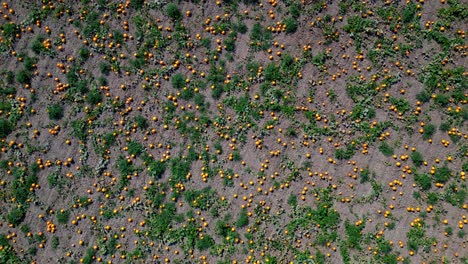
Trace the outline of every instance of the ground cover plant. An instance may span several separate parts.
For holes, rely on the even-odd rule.
[[[362,1],[256,0],[175,1],[131,0],[121,1],[99,0],[63,1],[58,0],[4,1],[0,9],[0,263],[423,263],[468,263],[466,227],[468,211],[466,173],[468,169],[468,84],[466,36],[468,9],[467,1],[453,0]]]

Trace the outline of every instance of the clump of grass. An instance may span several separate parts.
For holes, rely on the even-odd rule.
[[[286,32],[287,34],[291,34],[297,31],[298,28],[298,24],[296,20],[292,17],[287,17],[284,22],[286,27]]]
[[[177,5],[178,4],[173,3],[169,3],[166,7],[165,9],[166,15],[170,17],[173,21],[181,19],[182,15],[182,14]]]
[[[100,62],[99,66],[100,72],[104,75],[108,75],[111,70],[111,65],[105,62]]]
[[[70,212],[66,210],[59,210],[61,211],[57,212],[56,217],[58,222],[62,224],[67,224],[69,220]]]
[[[87,61],[91,54],[91,53],[87,47],[84,47],[80,48],[79,52],[78,52],[80,60],[84,62]]]
[[[335,150],[335,157],[340,160],[347,160],[353,157],[354,155],[354,148],[351,146],[349,146],[345,148],[340,148]]]
[[[394,153],[394,152],[393,148],[384,141],[383,141],[381,145],[380,144],[379,149],[382,153],[384,155],[388,157],[388,156],[392,156]]]
[[[206,250],[210,248],[214,245],[215,245],[215,242],[213,238],[207,234],[206,234],[202,236],[204,237],[199,239],[198,239],[195,245],[195,246],[198,250],[202,251]]]
[[[431,175],[425,174],[415,174],[415,178],[414,178],[416,183],[420,186],[423,191],[426,191],[430,189],[432,185],[432,180],[430,176]]]
[[[242,210],[241,211],[238,220],[236,221],[236,225],[239,229],[240,228],[247,226],[249,222],[247,211],[248,210],[244,209]]]
[[[427,140],[431,138],[435,134],[436,130],[436,129],[435,125],[431,124],[427,124],[424,128],[423,137],[423,139]]]
[[[434,178],[437,183],[446,183],[449,179],[452,173],[451,171],[447,166],[443,166],[443,167],[437,169],[434,175]]]
[[[140,10],[143,6],[145,1],[143,0],[131,0],[130,3],[131,7],[135,8],[136,10]]]
[[[9,223],[15,226],[19,225],[23,220],[25,216],[26,212],[25,208],[23,207],[19,207],[12,209],[8,215],[6,215],[6,219],[8,222]]]
[[[182,89],[184,87],[185,83],[185,78],[182,74],[178,73],[171,78],[171,83],[174,88],[178,89]]]
[[[58,104],[53,104],[47,108],[47,112],[48,112],[49,119],[54,120],[60,120],[63,116],[64,108],[62,105]]]
[[[271,44],[270,42],[272,37],[271,32],[264,29],[260,23],[255,23],[252,28],[251,31],[250,35],[250,39],[253,43],[254,47],[259,47],[260,50],[266,50]]]
[[[139,115],[134,118],[134,123],[139,127],[137,128],[146,129],[150,126],[149,125],[148,120],[144,117],[141,115]]]
[[[23,84],[27,84],[31,82],[32,76],[31,72],[27,70],[20,70],[16,75],[16,79],[19,83]]]
[[[428,101],[431,99],[431,95],[427,92],[425,91],[423,91],[416,94],[416,100],[417,98],[419,102],[420,101],[424,103],[430,102]]]
[[[9,120],[3,118],[1,119],[0,120],[0,138],[5,138],[12,132],[14,127],[13,126]]]
[[[424,161],[423,155],[420,152],[416,151],[414,152],[412,152],[410,156],[411,160],[412,160],[414,165],[418,167],[422,165]]]
[[[102,96],[99,90],[97,89],[93,89],[91,90],[90,90],[86,97],[86,101],[90,104],[93,105],[95,105],[102,101]]]

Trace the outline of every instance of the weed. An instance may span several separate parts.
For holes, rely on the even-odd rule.
[[[70,216],[70,212],[67,210],[60,210],[60,211],[56,213],[56,216],[58,223],[63,224],[67,224],[69,220]]]
[[[111,69],[111,65],[105,62],[100,62],[99,66],[100,72],[104,75],[108,75],[110,73]]]
[[[249,223],[249,219],[246,208],[245,210],[244,208],[240,213],[238,218],[236,222],[236,227],[241,228],[247,226]]]
[[[286,32],[287,34],[291,34],[297,31],[298,27],[298,24],[295,18],[291,17],[289,17],[285,19],[284,23],[286,27]]]
[[[6,219],[8,223],[14,225],[14,226],[18,226],[23,220],[25,216],[26,212],[26,208],[22,207],[17,207],[12,209],[6,216]]]
[[[16,79],[19,83],[24,84],[29,84],[31,82],[32,76],[31,72],[27,70],[20,70],[16,75]]]
[[[442,166],[444,167],[437,168],[435,174],[434,173],[434,178],[437,183],[446,183],[449,179],[450,178],[452,173],[450,169],[446,166]]]
[[[182,14],[178,7],[175,3],[169,3],[166,7],[165,9],[166,15],[170,17],[172,20],[176,21],[182,18]]]
[[[138,128],[143,129],[147,129],[149,126],[148,120],[144,117],[141,115],[136,115],[134,119],[134,124],[136,124]]]
[[[251,31],[250,35],[250,39],[253,43],[254,50],[255,49],[266,50],[271,44],[270,42],[272,37],[271,32],[264,29],[260,23],[255,23],[252,28]]]
[[[426,174],[415,174],[414,178],[416,182],[421,188],[424,191],[426,191],[430,189],[432,185],[432,180],[430,175]]]
[[[422,165],[424,161],[423,155],[419,152],[417,151],[415,151],[411,153],[410,157],[414,165],[418,167]]]
[[[2,118],[0,118],[0,138],[5,138],[13,131],[14,127],[10,122],[9,120]]]
[[[185,85],[185,78],[182,74],[178,73],[179,74],[176,74],[172,77],[171,82],[172,86],[176,89],[182,89]]]
[[[83,47],[79,49],[78,54],[81,61],[83,62],[87,61],[90,56],[91,53],[87,47]]]
[[[359,225],[351,224],[348,219],[345,222],[345,229],[347,237],[346,244],[347,247],[360,249],[360,246],[362,238],[362,230],[364,229],[364,225]]]
[[[215,245],[215,241],[214,240],[210,235],[206,234],[201,238],[197,240],[195,246],[199,251],[203,251],[209,249]]]
[[[383,154],[388,157],[393,155],[394,153],[394,152],[393,148],[389,145],[388,146],[387,142],[383,141],[379,147],[379,149],[382,153]]]
[[[427,124],[426,126],[425,124],[423,135],[423,139],[427,140],[431,138],[435,134],[436,130],[436,129],[435,125],[431,124]]]
[[[58,104],[53,104],[47,108],[47,112],[48,112],[49,119],[54,120],[59,120],[63,117],[64,113],[64,109],[62,105]]]

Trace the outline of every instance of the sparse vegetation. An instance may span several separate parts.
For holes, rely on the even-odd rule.
[[[462,1],[270,1],[248,0],[203,1],[101,0],[24,2],[7,0],[1,3],[0,48],[0,190],[2,210],[0,229],[0,263],[199,263],[414,263],[465,263],[468,257],[462,246],[466,239],[468,196],[467,96],[466,43],[467,5]]]

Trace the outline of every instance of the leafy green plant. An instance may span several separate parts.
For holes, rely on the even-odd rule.
[[[340,160],[347,160],[353,157],[354,155],[355,150],[354,150],[353,146],[349,145],[345,148],[340,148],[335,150],[335,158],[339,159]]]
[[[161,178],[161,177],[164,173],[166,169],[166,165],[165,163],[158,160],[157,161],[153,161],[150,163],[149,164],[147,169],[148,173],[148,175],[157,179]]]
[[[6,119],[2,118],[0,118],[0,138],[5,138],[12,132],[14,128],[10,121]]]
[[[20,29],[18,25],[12,22],[8,22],[10,23],[5,23],[0,26],[1,30],[2,30],[2,34],[6,39],[10,41],[10,42],[14,40],[16,34],[20,32]]]
[[[209,249],[215,245],[215,241],[214,240],[210,235],[206,234],[204,234],[203,237],[197,240],[195,246],[198,250],[203,251]]]
[[[174,184],[186,181],[186,177],[191,167],[191,162],[183,158],[179,157],[178,157],[171,160],[171,165],[170,167],[172,176],[171,179],[171,183]]]
[[[410,105],[409,101],[404,98],[398,98],[390,97],[389,100],[389,102],[397,108],[400,112],[404,113],[410,110]]]
[[[297,200],[297,196],[293,194],[291,194],[288,198],[287,202],[288,204],[289,205],[293,207],[297,206],[298,202]]]
[[[312,62],[315,66],[320,67],[324,65],[326,61],[329,57],[325,52],[319,52],[312,58]]]
[[[241,34],[243,34],[247,33],[248,29],[247,25],[244,22],[240,21],[238,23],[235,27],[237,32]]]
[[[292,2],[289,7],[288,11],[291,16],[291,17],[296,19],[300,17],[301,13],[301,7],[299,3],[297,2]]]
[[[286,27],[286,31],[284,31],[288,34],[291,34],[297,31],[298,27],[298,24],[295,18],[291,17],[289,17],[285,19],[284,23]]]
[[[423,135],[423,139],[427,140],[431,138],[435,134],[436,130],[436,129],[435,125],[431,124],[427,124],[426,126],[425,124]]]
[[[457,237],[460,238],[464,238],[466,234],[467,233],[463,230],[459,230],[457,233]]]
[[[51,242],[51,246],[53,249],[57,249],[59,245],[60,244],[59,239],[57,236],[53,236]]]
[[[250,34],[250,39],[253,43],[254,48],[257,49],[261,50],[265,50],[271,45],[270,41],[272,37],[271,32],[263,28],[261,24],[257,22],[252,27]]]
[[[412,21],[415,17],[417,9],[416,4],[411,2],[410,3],[406,5],[402,12],[402,20],[404,23],[408,23]]]
[[[240,161],[242,158],[240,152],[238,150],[234,150],[232,153],[233,155],[233,161]]]
[[[355,41],[355,45],[357,50],[360,50],[362,43],[363,38],[362,33],[369,31],[371,30],[374,25],[374,21],[357,15],[355,16],[350,16],[347,20],[347,24],[343,28],[346,32],[350,33],[352,37]]]
[[[426,191],[430,189],[432,185],[432,180],[430,175],[426,174],[415,174],[415,178],[414,178],[417,184],[420,186],[422,190]]]
[[[363,236],[362,231],[363,230],[365,226],[363,225],[357,225],[353,224],[347,219],[345,222],[345,230],[347,238],[346,243],[347,247],[360,249],[361,247],[361,241]]]
[[[269,63],[265,69],[265,80],[268,82],[274,81],[278,81],[280,78],[280,68],[273,63]]]
[[[236,227],[241,228],[247,226],[249,224],[249,220],[248,216],[247,211],[246,209],[242,209],[240,213],[238,218],[236,222]]]
[[[185,85],[185,78],[182,74],[178,73],[171,78],[171,83],[174,88],[178,89],[182,89]]]
[[[32,41],[31,46],[31,50],[35,53],[39,55],[40,54],[45,52],[46,50],[45,46],[43,44],[45,37],[41,35],[37,35],[35,39]]]
[[[361,171],[359,175],[360,177],[360,182],[363,183],[368,182],[370,178],[370,172],[368,167],[365,168]]]
[[[441,131],[446,132],[450,130],[451,128],[451,123],[449,122],[444,122],[440,124],[439,129]]]
[[[411,161],[412,160],[414,165],[418,167],[422,165],[424,161],[423,155],[419,152],[417,151],[415,151],[410,154]]]
[[[95,253],[93,252],[95,252],[93,248],[91,247],[89,247],[86,251],[86,252],[83,258],[82,263],[87,264],[91,264],[93,261],[93,257]]]
[[[143,116],[141,115],[136,115],[134,119],[134,123],[139,127],[137,128],[143,129],[147,129],[149,126],[148,120]]]
[[[383,141],[379,147],[379,149],[382,153],[383,154],[388,157],[393,155],[394,153],[394,152],[393,148],[384,141]]]
[[[63,117],[64,113],[63,114],[64,110],[63,106],[57,103],[48,107],[47,110],[49,118],[49,119],[54,120],[59,120]]]
[[[432,238],[426,237],[425,227],[425,223],[423,222],[419,222],[410,229],[406,236],[408,240],[407,245],[408,243],[408,249],[413,251],[418,252],[419,248],[423,247],[426,252],[430,247],[433,242],[435,242],[435,238]]]
[[[78,53],[79,57],[83,62],[87,61],[90,56],[91,53],[87,47],[83,47],[79,49]]]
[[[215,202],[216,192],[209,187],[207,187],[201,190],[187,190],[184,194],[184,198],[189,205],[195,208],[198,208],[202,210],[208,210]]]
[[[441,94],[437,94],[436,98],[434,100],[435,103],[443,107],[448,105],[450,101],[450,97],[449,95]]]
[[[32,57],[26,56],[24,59],[24,66],[27,71],[31,71],[35,69],[36,68],[36,64],[38,61],[38,59],[34,57]]]
[[[140,155],[143,151],[143,145],[142,145],[138,142],[134,141],[130,141],[128,144],[128,152],[130,155],[134,155],[136,156]]]
[[[110,73],[111,69],[111,65],[105,62],[101,61],[99,65],[100,72],[104,75],[108,75]]]
[[[61,224],[67,224],[69,220],[70,214],[71,213],[67,210],[61,210],[56,213],[56,215],[57,221]]]
[[[173,21],[181,19],[182,15],[182,14],[177,5],[178,4],[172,3],[168,3],[165,9],[166,15],[170,17]]]
[[[86,100],[89,104],[94,105],[95,105],[102,101],[102,95],[98,89],[91,89],[87,95],[86,96]]]
[[[437,183],[445,183],[450,179],[452,172],[447,166],[442,166],[444,167],[437,168],[435,174],[434,173],[434,178]]]
[[[14,225],[14,226],[18,226],[23,220],[25,216],[26,212],[26,210],[25,208],[21,206],[22,207],[16,207],[11,210],[6,216],[6,219],[8,223]]]
[[[53,188],[57,186],[59,182],[60,176],[59,177],[58,173],[54,172],[52,173],[51,173],[47,176],[47,180],[50,188]]]
[[[31,72],[27,70],[20,70],[16,75],[16,79],[19,83],[24,84],[29,84],[31,82],[32,76]]]
[[[143,0],[131,0],[130,3],[131,7],[137,9],[135,10],[140,10],[143,6],[145,1]]]
[[[431,99],[431,95],[426,91],[424,90],[420,92],[416,95],[416,99],[419,101],[424,103],[429,101]]]
[[[453,228],[450,226],[446,227],[444,230],[447,234],[449,236],[453,235]]]

